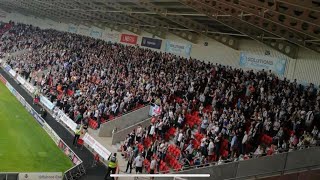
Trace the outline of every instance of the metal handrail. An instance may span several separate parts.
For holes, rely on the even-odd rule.
[[[204,164],[190,166],[186,167],[181,167],[183,168],[179,171],[177,172],[187,171],[197,168],[207,168],[211,166],[211,167],[216,166],[220,166],[216,164],[219,163],[216,161],[214,162],[212,162]],[[258,158],[253,157],[252,153],[249,157],[249,159],[245,160],[232,161],[232,159],[223,160],[221,165],[229,164],[233,163],[237,163],[243,161],[244,161],[261,158],[262,157],[256,157]],[[284,152],[276,154],[274,155],[286,154],[287,157],[289,153],[299,151],[306,149],[316,147],[320,147],[316,145],[314,146],[310,146],[306,148],[288,152]],[[267,156],[262,156],[264,157],[271,158],[274,156],[272,155],[268,156],[267,154]],[[159,171],[158,173],[162,174],[163,173],[164,173],[168,171]],[[298,169],[304,169],[310,167],[308,166],[309,167],[305,167],[297,168]],[[260,174],[256,175],[250,175],[249,177],[255,176],[259,176]],[[120,166],[118,167],[125,168],[126,168],[126,166]],[[270,173],[265,173],[267,174],[276,173],[274,172],[268,172]],[[320,168],[320,165],[313,165],[315,166]],[[280,171],[285,171],[285,166],[284,168]],[[296,170],[294,169],[290,169],[286,171]],[[177,170],[175,169],[171,168],[173,169],[171,170]],[[121,171],[119,172],[125,172],[123,171],[119,170]],[[172,172],[175,173],[177,173],[176,172]],[[314,166],[309,166],[312,167]],[[239,176],[238,178],[240,178]],[[232,180],[231,178],[230,180]]]
[[[253,156],[253,154],[249,154],[251,155],[247,156],[251,158],[244,160],[231,161],[234,159],[230,158],[222,161],[224,163],[222,164],[221,165],[233,163],[244,161],[255,159],[261,158],[262,157],[266,157],[270,158],[274,156],[273,155],[287,154],[287,155],[292,152],[300,151],[306,149],[316,147],[320,147],[319,145],[316,145],[312,146],[306,147],[302,149],[298,149],[293,151],[288,152],[284,152],[276,154],[271,155],[267,155],[256,157]],[[219,162],[217,161],[213,162],[212,162],[204,164],[190,166],[186,167],[188,169],[183,169],[183,167],[181,171],[188,170],[195,168],[199,168],[212,166],[220,166],[216,164]]]

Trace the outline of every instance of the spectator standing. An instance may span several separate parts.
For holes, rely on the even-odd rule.
[[[157,165],[157,162],[154,156],[152,156],[152,159],[150,163],[150,174],[155,174],[155,170]],[[154,179],[154,177],[149,178],[152,179]]]
[[[134,160],[134,156],[133,149],[129,147],[128,149],[129,151],[128,152],[128,156],[127,154],[128,158],[127,161],[128,159],[126,170],[125,172],[128,173],[129,167],[130,169],[129,173],[131,174],[132,170],[132,164]]]
[[[110,155],[108,159],[108,165],[106,177],[105,179],[106,179],[111,176],[110,175],[110,174],[114,174],[116,173],[116,169],[118,165],[117,154],[118,153],[113,153],[115,154]],[[112,179],[114,179],[113,177]]]
[[[76,128],[74,135],[73,144],[75,147],[77,144],[77,142],[80,137],[81,133],[81,127],[79,124]]]
[[[134,159],[133,163],[136,169],[136,173],[138,174],[139,172],[141,174],[142,173],[143,165],[144,158],[142,156],[140,152],[139,155]]]
[[[140,144],[141,140],[143,134],[143,130],[141,126],[142,125],[138,125],[137,129],[136,130],[136,142],[137,140]]]

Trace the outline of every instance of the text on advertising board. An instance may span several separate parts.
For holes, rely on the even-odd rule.
[[[121,38],[120,42],[131,44],[136,44],[137,42],[138,36],[134,35],[125,34],[121,34]]]
[[[158,39],[151,38],[145,37],[143,37],[141,42],[141,46],[143,46],[157,49],[161,49],[162,40]]]

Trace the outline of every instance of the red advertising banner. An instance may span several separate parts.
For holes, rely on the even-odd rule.
[[[126,34],[121,34],[121,37],[120,42],[131,44],[134,44],[134,46],[137,42],[138,36],[134,35]]]

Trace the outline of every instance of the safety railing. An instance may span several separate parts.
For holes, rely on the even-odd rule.
[[[210,178],[215,179],[226,179],[230,180],[247,179],[255,179],[268,176],[276,176],[295,173],[299,171],[307,171],[311,170],[320,169],[320,146],[308,146],[303,149],[266,156],[260,157],[255,157],[251,154],[251,158],[247,160],[243,160],[235,161],[233,159],[212,163],[190,166],[184,168],[180,171],[171,171],[174,169],[171,169],[170,173],[179,174],[199,174],[203,173],[210,174]],[[121,169],[125,170],[127,166],[122,166]],[[166,171],[160,171],[160,174],[168,172]],[[145,169],[144,167],[144,173],[148,173]],[[121,171],[119,173],[125,173],[127,172]],[[194,178],[189,178],[191,180]],[[165,180],[165,178],[161,179]]]

